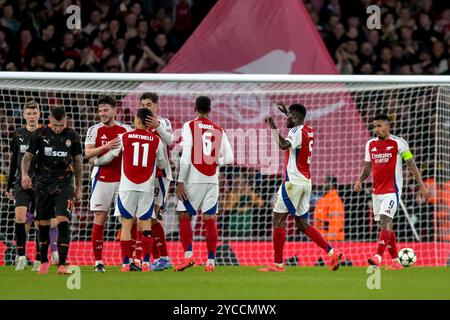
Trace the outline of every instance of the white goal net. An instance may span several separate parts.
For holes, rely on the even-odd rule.
[[[23,125],[22,110],[25,101],[31,97],[41,105],[41,122],[45,123],[51,106],[63,106],[70,117],[69,124],[85,139],[87,129],[98,121],[96,102],[100,95],[114,95],[119,102],[117,120],[130,124],[139,104],[139,96],[146,91],[159,94],[159,114],[170,119],[175,133],[175,143],[171,150],[172,166],[176,177],[178,173],[181,128],[183,123],[196,117],[193,110],[195,98],[201,94],[212,98],[211,119],[225,128],[234,150],[235,160],[233,164],[221,169],[218,227],[219,233],[217,260],[218,265],[265,265],[273,262],[272,239],[272,208],[278,188],[282,180],[284,153],[278,149],[264,120],[269,115],[273,116],[282,134],[286,136],[285,117],[277,109],[276,102],[292,103],[299,102],[308,107],[306,122],[314,128],[316,133],[312,161],[313,193],[311,199],[310,222],[316,226],[330,243],[344,252],[343,264],[357,266],[365,265],[367,257],[375,251],[379,229],[373,219],[371,197],[371,179],[367,180],[361,193],[353,193],[353,184],[359,176],[363,164],[365,143],[372,136],[371,118],[378,113],[388,113],[392,119],[392,133],[404,138],[409,144],[426,183],[432,191],[432,198],[426,203],[421,203],[417,196],[417,185],[404,166],[403,204],[396,215],[394,224],[399,243],[397,248],[412,247],[417,253],[417,265],[432,266],[447,265],[450,253],[450,87],[447,83],[414,81],[410,83],[369,81],[322,82],[316,78],[312,83],[305,77],[286,77],[285,81],[279,76],[270,82],[270,76],[263,77],[265,82],[251,81],[230,81],[231,77],[217,75],[209,80],[207,75],[189,80],[189,74],[177,81],[163,75],[149,75],[147,80],[137,81],[137,75],[121,75],[114,80],[100,80],[102,75],[78,75],[78,80],[60,79],[49,73],[44,79],[12,79],[0,74],[1,182],[5,187],[9,169],[9,143],[15,129]],[[71,224],[71,244],[68,261],[72,264],[93,264],[94,260],[90,238],[94,216],[89,212],[90,170],[88,163],[84,160],[83,187],[83,199],[74,212]],[[306,237],[295,230],[291,216],[287,223],[287,240],[284,252],[287,265],[322,265],[329,262],[326,254]],[[14,204],[2,193],[0,199],[0,264],[12,264],[15,256],[14,241]],[[169,200],[163,216],[170,258],[176,263],[184,256],[179,238],[178,218],[175,211],[176,197],[173,183],[169,190]],[[111,213],[105,226],[104,259],[107,265],[120,264],[120,245],[117,239],[120,223]],[[199,214],[193,221],[195,257],[202,263],[206,258],[205,231]],[[33,261],[35,232],[33,227],[28,235],[27,256]],[[338,196],[329,201],[323,196],[335,188]]]

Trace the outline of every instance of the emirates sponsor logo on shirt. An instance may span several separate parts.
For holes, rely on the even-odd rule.
[[[373,160],[374,160],[376,164],[381,163],[385,163],[389,162],[389,159],[392,158],[392,153],[381,153],[377,154],[373,154],[371,155]]]

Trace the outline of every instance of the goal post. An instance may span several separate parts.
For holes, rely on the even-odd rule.
[[[220,265],[265,265],[272,262],[272,208],[283,175],[284,153],[279,150],[264,119],[273,116],[282,135],[287,135],[285,116],[278,111],[276,103],[303,103],[307,109],[306,122],[316,130],[311,167],[313,188],[309,221],[320,229],[332,245],[343,251],[345,264],[356,266],[365,265],[367,257],[375,251],[379,227],[373,220],[371,197],[371,178],[367,180],[361,193],[353,193],[353,185],[362,169],[365,143],[372,135],[371,120],[376,113],[385,112],[392,118],[392,133],[405,139],[409,144],[425,182],[432,192],[430,201],[423,204],[417,196],[417,184],[404,166],[403,204],[395,216],[394,224],[400,247],[413,247],[417,254],[416,265],[429,266],[447,265],[450,253],[450,80],[447,76],[409,76],[279,75],[193,74],[138,74],[2,72],[0,76],[1,182],[5,187],[9,168],[9,142],[15,129],[22,125],[21,112],[25,101],[31,97],[41,105],[41,121],[45,123],[51,106],[64,106],[69,118],[69,124],[82,136],[83,144],[88,127],[98,122],[96,102],[100,95],[114,95],[118,101],[118,120],[131,125],[140,97],[143,92],[156,92],[159,96],[159,114],[169,119],[174,130],[175,142],[170,151],[175,178],[178,172],[182,123],[194,118],[194,101],[198,95],[208,95],[212,100],[211,119],[225,128],[234,152],[234,164],[221,168],[218,226],[219,236],[217,260]],[[68,262],[80,265],[94,263],[90,239],[93,217],[88,209],[90,189],[89,164],[84,160],[83,199],[73,214],[71,231],[72,241]],[[284,253],[287,265],[320,265],[328,262],[327,255],[296,230],[290,216],[287,222],[287,241]],[[0,198],[0,264],[12,263],[14,216],[13,204],[2,191]],[[175,209],[176,198],[173,182],[169,190],[169,199],[163,215],[170,257],[177,263],[183,257]],[[116,236],[121,224],[111,213],[105,226],[104,259],[107,265],[120,264],[120,246]],[[193,221],[195,258],[202,264],[206,258],[205,233],[200,214]],[[323,195],[335,188],[343,207],[342,213],[329,210]],[[31,229],[26,254],[33,259],[35,232]]]

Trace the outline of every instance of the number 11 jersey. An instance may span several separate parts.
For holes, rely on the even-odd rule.
[[[153,192],[156,169],[156,166],[161,169],[164,165],[165,159],[164,154],[163,145],[159,137],[143,129],[138,129],[125,133],[121,135],[122,167],[121,177],[119,191],[130,191]]]

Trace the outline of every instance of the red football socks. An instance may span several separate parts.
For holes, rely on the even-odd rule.
[[[391,231],[386,229],[381,229],[380,232],[379,236],[379,240],[376,254],[380,256],[381,257],[383,257],[384,252],[386,248],[390,241],[391,237]]]
[[[158,223],[152,226],[152,231],[154,240],[153,247],[155,248],[155,245],[156,246],[158,253],[158,259],[159,257],[160,256],[164,256],[162,257],[168,256],[167,244],[166,243],[165,232],[161,223],[161,222]],[[155,249],[154,250],[153,248],[153,254],[155,251]]]
[[[143,262],[150,262],[150,258],[153,244],[153,239],[151,235],[149,236],[143,236],[142,239],[142,250],[143,258],[144,256]]]
[[[184,251],[192,251],[192,244],[193,234],[192,229],[191,222],[189,218],[181,218],[180,221],[180,238]]]
[[[391,231],[390,241],[388,247],[388,251],[393,260],[394,259],[398,258],[398,253],[396,245],[396,236],[394,231]]]
[[[132,240],[121,240],[120,243],[121,247],[122,259],[122,263],[125,264],[129,264],[129,258],[133,257],[132,256]]]
[[[312,241],[326,252],[328,253],[332,248],[328,243],[320,232],[314,227],[310,225],[306,230],[305,233]]]
[[[276,227],[275,229],[274,227],[273,237],[274,257],[274,262],[278,264],[282,264],[283,262],[283,255],[284,245],[286,241],[286,231],[284,227]]]
[[[205,220],[206,232],[206,240],[208,255],[208,259],[214,259],[216,254],[217,245],[218,237],[217,225],[216,221],[213,217],[212,219],[209,219]]]
[[[132,249],[131,247],[132,253],[132,255],[135,251],[137,235],[137,223],[134,223],[132,226],[131,233]]]
[[[135,253],[135,258],[140,260],[142,259],[143,251],[143,232],[138,230],[136,233]],[[144,255],[145,257],[145,254]]]
[[[94,255],[96,261],[102,260],[103,239],[104,226],[99,225],[94,223],[91,238],[92,242],[92,246]]]

